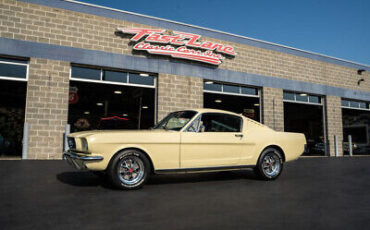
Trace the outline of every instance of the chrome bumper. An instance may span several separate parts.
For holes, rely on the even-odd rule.
[[[102,156],[80,156],[75,153],[76,152],[71,151],[67,151],[63,153],[63,159],[67,161],[68,163],[69,164],[80,170],[84,170],[87,169],[85,162],[98,161],[100,161],[104,159]]]

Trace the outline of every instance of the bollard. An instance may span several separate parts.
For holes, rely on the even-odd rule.
[[[337,135],[334,135],[334,143],[335,153],[335,157],[338,157],[338,140]]]
[[[350,135],[348,135],[348,139],[349,151],[349,156],[351,156],[352,158],[353,154],[352,141],[352,136]]]
[[[29,125],[26,121],[24,124],[23,136],[22,143],[22,159],[27,159],[28,151],[28,145],[29,129]]]
[[[64,151],[68,151],[69,149],[69,147],[67,139],[67,135],[71,134],[70,133],[70,124],[66,124],[65,129],[64,138],[63,142],[64,144]]]

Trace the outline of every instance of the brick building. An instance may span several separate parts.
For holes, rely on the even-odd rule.
[[[104,128],[141,129],[151,127],[170,111],[204,107],[225,109],[244,114],[276,130],[306,133],[311,155],[343,155],[349,152],[348,135],[353,139],[353,154],[370,154],[370,66],[231,34],[176,22],[73,1],[50,0],[0,0],[0,156],[22,156],[29,159],[60,159],[63,151],[63,136],[65,132]],[[133,38],[136,34],[128,29],[152,29],[157,32],[146,33],[137,42]],[[162,50],[169,49],[169,53],[161,54],[155,46]],[[144,48],[139,46],[140,42],[152,46]],[[199,37],[190,44],[194,35]],[[23,135],[26,144],[22,146]],[[184,46],[185,52],[179,49]]]

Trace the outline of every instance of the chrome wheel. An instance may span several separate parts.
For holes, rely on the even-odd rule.
[[[144,164],[142,160],[138,157],[136,156],[128,156],[123,158],[122,158],[118,164],[117,171],[118,176],[121,182],[127,185],[134,185],[142,180],[144,176],[145,172]]]
[[[281,163],[280,159],[276,154],[272,153],[269,153],[264,156],[262,164],[262,169],[265,175],[269,177],[274,177],[280,173],[281,167]]]

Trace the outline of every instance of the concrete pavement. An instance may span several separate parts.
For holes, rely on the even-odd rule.
[[[258,180],[251,171],[154,176],[140,191],[122,191],[112,188],[108,182],[90,172],[78,172],[61,161],[0,161],[0,229],[119,229],[242,229],[363,229],[370,226],[370,157],[359,157],[357,158],[305,158],[286,164],[283,173],[276,181],[269,182]]]

